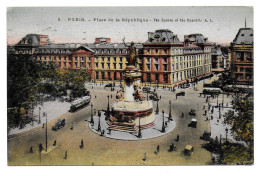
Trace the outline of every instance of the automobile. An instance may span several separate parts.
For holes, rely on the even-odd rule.
[[[150,87],[144,87],[142,88],[143,92],[147,92],[150,93],[151,91],[150,92]]]
[[[194,116],[196,116],[195,110],[191,109],[191,112],[190,110],[189,115]]]
[[[112,87],[113,85],[114,84],[110,83],[106,85],[104,86],[106,87]]]
[[[197,119],[193,118],[192,117],[190,124],[189,122],[188,127],[191,127],[196,128],[197,126]]]
[[[185,146],[184,153],[184,154],[189,156],[192,155],[193,151],[194,151],[194,147],[188,144]]]
[[[176,93],[176,96],[185,96],[185,92],[184,91],[180,91],[182,92]]]
[[[159,99],[157,93],[154,92],[153,91],[149,97],[149,99],[153,100],[154,101],[158,101]]]
[[[52,126],[52,130],[56,131],[57,130],[65,126],[65,119],[60,119],[54,124],[56,125]]]
[[[203,134],[200,138],[201,139],[206,141],[210,141],[211,137],[211,132],[207,130],[205,130]]]

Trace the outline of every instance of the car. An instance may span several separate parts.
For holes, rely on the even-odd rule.
[[[113,87],[113,84],[112,83],[108,83],[110,84],[105,85],[105,87]]]
[[[54,124],[56,125],[52,126],[52,130],[56,131],[57,130],[65,126],[65,119],[60,119]]]
[[[194,151],[194,147],[188,144],[185,146],[184,153],[184,154],[189,156],[192,155],[193,151]]]
[[[180,91],[182,92],[176,93],[176,96],[185,96],[185,92],[184,91]]]
[[[207,130],[205,130],[203,134],[200,138],[201,139],[206,141],[210,141],[211,137],[211,132]]]
[[[191,109],[191,112],[190,110],[189,115],[194,116],[196,116],[195,110]]]
[[[194,118],[193,117],[191,121],[188,125],[188,127],[191,127],[196,128],[197,126],[197,119]]]

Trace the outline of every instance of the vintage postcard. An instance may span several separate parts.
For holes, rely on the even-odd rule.
[[[254,165],[254,122],[253,118],[254,110],[253,94],[254,90],[254,38],[253,7],[239,6],[218,6],[172,7],[7,7],[7,126],[8,166],[62,165],[112,166],[119,165],[131,166],[178,165]]]

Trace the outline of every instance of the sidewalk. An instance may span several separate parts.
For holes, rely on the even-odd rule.
[[[43,105],[38,105],[34,108],[34,112],[35,120],[33,124],[28,124],[23,128],[22,129],[16,128],[10,129],[9,133],[7,134],[10,135],[17,134],[22,132],[27,131],[42,125],[42,124],[46,122],[46,117],[43,117],[43,112],[47,113],[47,120],[48,122],[65,113],[68,112],[68,111],[70,107],[70,103],[68,102],[61,102],[58,100],[54,100],[56,101],[48,101],[43,103]],[[40,113],[41,118],[41,122],[39,125],[39,107],[41,108]]]

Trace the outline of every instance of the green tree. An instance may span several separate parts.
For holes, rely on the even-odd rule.
[[[253,106],[253,101],[252,97],[235,97],[233,101],[233,106],[236,111],[229,111],[224,115],[226,123],[231,125],[231,132],[233,133],[234,137],[241,140],[246,142],[248,146],[248,148],[246,148],[239,144],[227,145],[224,149],[224,158],[225,162],[230,163],[236,163],[238,162],[243,164],[253,162],[254,141],[253,130],[254,123],[253,122],[253,115],[254,111]]]

